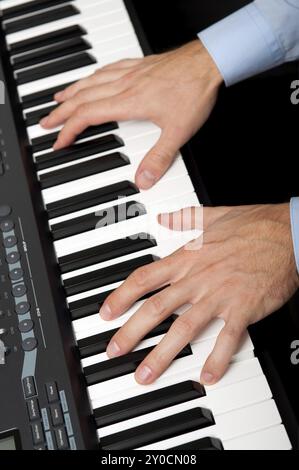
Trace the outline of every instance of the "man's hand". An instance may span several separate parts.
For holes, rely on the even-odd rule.
[[[54,96],[61,105],[48,116],[41,121],[41,125],[48,129],[64,124],[54,148],[58,149],[70,145],[78,135],[88,127],[110,121],[141,120],[150,120],[162,129],[161,137],[155,146],[145,157],[136,174],[136,184],[143,189],[149,189],[160,179],[170,166],[178,150],[195,134],[208,118],[215,104],[222,78],[214,62],[200,41],[196,40],[178,50],[141,59],[124,60],[102,68],[89,77],[80,81]]]
[[[108,320],[114,319],[122,314],[136,301],[146,294],[166,285],[167,287],[147,300],[142,306],[113,337],[107,349],[108,357],[114,357],[128,353],[139,343],[142,338],[181,306],[191,304],[190,309],[178,318],[163,339],[145,359],[136,371],[135,377],[139,383],[148,384],[158,378],[182,349],[214,318],[223,318],[225,325],[217,339],[214,349],[202,369],[201,382],[205,384],[213,384],[222,377],[238,347],[241,338],[247,326],[260,320],[280,307],[293,295],[299,284],[295,263],[290,226],[289,204],[278,205],[211,208],[204,208],[204,237],[198,244],[193,242],[166,258],[136,271],[115,291],[107,298],[100,312],[103,319]],[[183,211],[170,215],[169,228],[180,227]],[[193,209],[192,216],[194,220],[202,220],[196,213],[199,209]]]

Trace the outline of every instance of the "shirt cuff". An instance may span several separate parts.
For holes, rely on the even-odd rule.
[[[297,269],[297,270],[299,274],[299,197],[296,197],[291,199],[290,206],[291,222],[292,234],[294,250],[295,257]]]
[[[268,22],[255,4],[254,2],[241,9],[201,32],[198,36],[214,60],[227,86],[229,86],[277,66],[284,62],[284,50],[279,40],[276,36]]]

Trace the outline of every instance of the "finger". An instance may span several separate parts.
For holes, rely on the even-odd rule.
[[[183,282],[172,285],[155,295],[149,298],[142,306],[125,324],[114,336],[111,340],[107,348],[107,353],[109,357],[113,357],[125,354],[132,350],[140,341],[144,337],[168,317],[173,314],[175,310],[188,302],[188,284]]]
[[[202,370],[200,381],[205,385],[212,385],[220,380],[228,368],[232,358],[239,346],[247,326],[241,319],[229,320],[218,336],[215,346],[212,352],[209,356]]]
[[[135,113],[134,107],[130,106],[130,102],[124,93],[112,97],[79,106],[73,116],[66,121],[65,125],[59,134],[56,142],[53,147],[56,150],[71,145],[78,135],[82,133],[86,128],[93,125],[97,125],[114,120],[118,121],[134,119]]]
[[[122,285],[109,296],[104,303],[100,311],[101,317],[105,320],[111,320],[123,314],[133,304],[144,295],[168,284],[172,274],[173,264],[171,263],[170,259],[163,259],[142,267],[133,272]]]
[[[185,142],[180,133],[175,131],[175,129],[163,130],[161,136],[156,144],[145,157],[137,170],[135,180],[138,187],[145,190],[150,188],[161,178],[171,165],[179,149]]]
[[[103,85],[99,85],[83,89],[77,93],[74,97],[70,98],[49,114],[49,116],[43,119],[40,123],[43,127],[47,128],[51,128],[56,127],[62,124],[74,114],[79,106],[110,97],[114,96],[122,92],[122,87],[120,82],[113,82]]]
[[[137,369],[135,373],[135,377],[138,383],[143,384],[149,384],[156,380],[168,367],[183,348],[190,343],[190,342],[210,321],[214,313],[214,309],[211,302],[206,301],[202,301],[176,320],[169,331],[161,341],[145,359]]]
[[[80,91],[93,86],[100,85],[114,81],[118,80],[127,74],[127,70],[123,68],[115,69],[108,70],[100,69],[88,77],[78,81],[59,93],[55,94],[54,99],[58,102],[62,102],[72,98],[74,96]]]

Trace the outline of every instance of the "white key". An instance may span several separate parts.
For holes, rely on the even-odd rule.
[[[107,226],[101,228],[101,242],[103,243],[124,237],[130,236],[140,232],[140,231],[150,233],[156,228],[155,235],[157,234],[158,240],[169,240],[178,237],[182,239],[189,239],[190,234],[189,231],[184,232],[170,231],[166,228],[159,225],[157,221],[157,215],[163,212],[177,210],[178,204],[174,201],[173,206],[171,202],[172,196],[175,191],[169,193],[163,188],[157,184],[156,191],[152,193],[144,191],[138,195],[135,199],[146,207],[153,207],[148,214]],[[68,254],[95,246],[96,243],[93,231],[77,235],[69,238],[56,241],[55,246],[58,257],[64,256]],[[194,193],[191,181],[187,175],[176,179],[170,180],[168,184],[171,190],[176,187],[176,183],[182,183],[180,190],[181,196]],[[102,205],[86,213],[95,213],[107,207]],[[199,236],[200,232],[194,231],[193,236]],[[118,202],[122,203],[129,199],[122,199]],[[75,213],[81,215],[83,211]],[[152,194],[152,202],[150,199],[150,194]],[[112,207],[110,203],[108,207]]]
[[[55,75],[18,86],[19,95],[22,96],[40,91],[68,83],[72,81],[76,81],[91,75],[96,70],[101,67],[125,58],[139,58],[144,56],[140,47],[136,45],[132,47],[118,50],[113,53],[102,58],[101,62],[67,72]]]
[[[158,386],[161,382],[161,381],[186,370],[198,368],[204,364],[208,356],[211,352],[215,344],[215,338],[213,338],[208,340],[192,344],[193,355],[175,360],[156,382]],[[136,386],[136,382],[134,378],[134,374],[128,374],[128,375],[90,386],[88,389],[91,401],[95,400],[98,397],[103,397],[112,393],[121,393],[121,391],[132,388]],[[253,345],[248,334],[246,334],[243,341],[240,346],[238,352],[234,357],[232,362],[237,361],[246,354],[249,360],[253,355]]]
[[[292,446],[287,433],[283,425],[278,425],[267,429],[253,433],[247,434],[237,438],[222,442],[224,450],[291,450]]]
[[[28,39],[40,35],[56,31],[66,27],[79,24],[83,26],[88,19],[93,18],[101,18],[104,23],[104,17],[115,11],[119,11],[123,13],[122,19],[126,17],[127,13],[122,0],[101,0],[98,5],[90,5],[83,3],[80,4],[79,13],[72,16],[55,21],[51,21],[51,22],[6,35],[7,44],[10,44]],[[109,22],[109,18],[107,18],[105,23]]]
[[[216,416],[216,424],[207,428],[162,441],[146,446],[140,448],[140,450],[162,450],[174,447],[208,436],[219,438],[222,442],[248,434],[260,431],[281,424],[281,419],[274,400],[269,400],[251,406],[220,415]]]
[[[92,401],[92,408],[94,409],[144,394],[148,393],[189,380],[198,382],[203,364],[193,369],[184,369],[166,378],[165,379],[164,375],[151,385],[143,386],[135,383],[135,387],[121,390],[116,393],[111,389],[110,394],[96,396]],[[257,358],[253,358],[248,360],[232,363],[223,378],[214,385],[206,388],[207,393],[213,392],[215,390],[220,390],[224,387],[226,387],[264,374]],[[204,332],[202,336],[204,339]]]
[[[207,395],[204,397],[159,410],[108,426],[98,429],[98,437],[103,437],[161,419],[186,411],[199,407],[206,408],[211,410],[217,425],[217,416],[224,413],[228,413],[239,408],[243,408],[264,401],[269,400],[272,396],[270,388],[264,375],[247,380],[213,391],[207,391]]]

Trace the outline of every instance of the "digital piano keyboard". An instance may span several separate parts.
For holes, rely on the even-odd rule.
[[[225,377],[214,386],[205,388],[198,383],[200,370],[223,325],[220,319],[214,322],[180,354],[168,370],[152,385],[143,387],[134,382],[134,370],[147,353],[167,331],[179,311],[149,334],[133,352],[123,357],[109,360],[104,352],[110,337],[142,303],[143,298],[121,318],[109,323],[102,321],[98,314],[101,302],[136,268],[169,254],[195,236],[187,231],[184,237],[158,227],[156,214],[206,202],[206,195],[191,161],[179,155],[171,169],[153,189],[140,193],[134,183],[134,174],[139,163],[158,138],[160,130],[150,122],[112,122],[87,129],[70,148],[58,151],[51,150],[58,131],[44,131],[38,122],[55,107],[53,94],[108,63],[130,57],[141,57],[150,51],[131,2],[120,0],[2,0],[0,23],[0,77],[6,91],[0,107],[0,449],[91,449],[116,450],[139,449],[165,450],[292,449],[288,433],[249,334],[245,338]],[[101,225],[108,208],[115,216]]]

